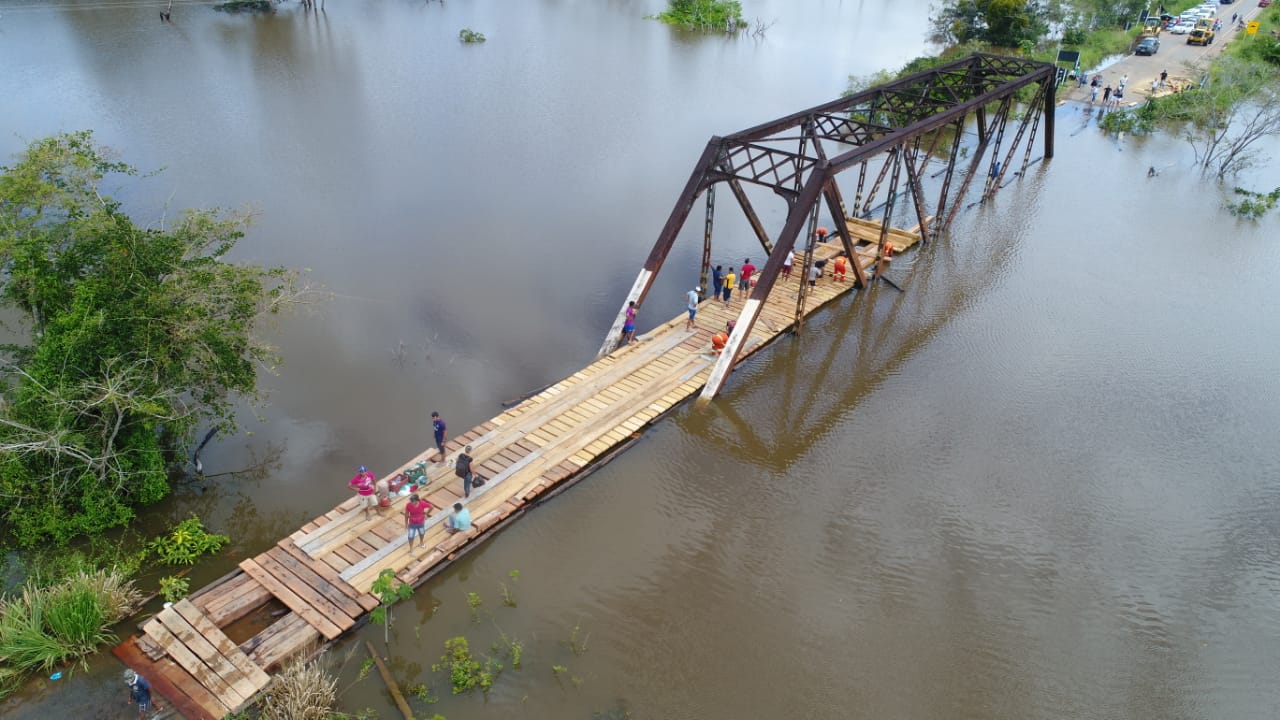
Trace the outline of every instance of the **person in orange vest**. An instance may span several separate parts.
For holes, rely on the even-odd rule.
[[[848,261],[843,252],[835,258],[834,263],[833,279],[837,282],[844,282],[846,276],[847,264]]]
[[[887,269],[892,258],[894,247],[892,242],[886,241],[883,246],[877,266],[876,274],[878,279]]]
[[[817,237],[818,242],[825,243],[828,232],[827,228],[823,227],[819,227],[816,231]]]
[[[719,355],[726,346],[730,336],[736,323],[733,319],[727,322],[725,329],[712,336],[712,354]]]

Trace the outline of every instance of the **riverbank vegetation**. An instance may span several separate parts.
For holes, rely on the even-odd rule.
[[[744,18],[741,3],[736,0],[668,0],[668,9],[652,17],[668,24],[696,31],[740,32],[747,28],[747,22]]]
[[[49,670],[94,651],[99,645],[116,640],[110,629],[111,625],[134,612],[142,596],[122,572],[113,569],[76,573],[55,584],[43,587],[29,584],[17,595],[0,599],[0,698],[16,689],[29,672]]]
[[[248,214],[205,210],[184,212],[174,221],[137,225],[103,185],[136,175],[136,170],[96,145],[87,131],[33,141],[13,166],[0,167],[0,303],[23,319],[28,341],[0,348],[0,543],[25,547],[58,544],[129,523],[137,507],[152,504],[169,494],[172,473],[182,464],[197,426],[231,430],[238,401],[257,398],[259,369],[276,367],[280,358],[254,334],[265,318],[301,300],[304,294],[293,271],[234,262],[229,257],[250,223]]]

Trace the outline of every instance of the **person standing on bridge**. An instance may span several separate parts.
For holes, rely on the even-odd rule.
[[[473,481],[473,474],[471,468],[473,458],[470,454],[472,450],[471,446],[469,445],[464,448],[463,452],[459,454],[455,460],[455,473],[463,482],[464,497],[469,497]]]
[[[411,495],[405,506],[406,526],[408,533],[408,548],[412,551],[414,538],[418,538],[420,549],[425,547],[425,520],[430,516],[433,505],[428,501],[422,501],[417,493]]]
[[[372,473],[364,466],[360,466],[358,472],[349,482],[349,487],[357,492],[358,506],[363,509],[365,521],[371,520],[371,512],[378,504],[375,479]]]
[[[724,281],[723,265],[716,265],[713,270],[713,275],[712,298],[717,300],[722,296]]]
[[[785,279],[790,278],[793,267],[795,254],[794,249],[788,250],[788,252],[781,270],[783,278]]]
[[[739,279],[739,285],[741,289],[740,293],[744,298],[750,294],[751,290],[751,280],[756,268],[751,262],[749,258],[746,258],[740,272]]]
[[[447,438],[447,427],[445,422],[441,417],[439,412],[433,411],[431,414],[434,440],[440,454],[439,462],[443,463],[445,459],[445,445]]]
[[[694,322],[702,289],[700,285],[687,293],[687,302],[688,318],[686,324],[686,330],[692,330],[694,327]]]
[[[723,303],[727,305],[730,303],[736,283],[736,277],[731,267],[730,267],[724,277]]]
[[[636,328],[636,321],[637,309],[634,301],[629,301],[628,306],[625,312],[626,318],[623,330],[623,335],[621,345],[625,346],[634,340],[634,335]]]

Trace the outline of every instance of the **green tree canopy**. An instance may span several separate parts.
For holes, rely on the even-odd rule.
[[[89,131],[34,141],[13,166],[0,168],[0,302],[24,312],[31,325],[30,343],[3,348],[4,401],[0,416],[0,524],[23,545],[66,540],[78,534],[93,534],[131,520],[134,506],[154,502],[169,492],[168,468],[202,421],[231,428],[236,398],[257,396],[257,368],[279,361],[252,333],[261,318],[298,298],[297,277],[289,270],[229,262],[226,258],[247,227],[247,217],[211,211],[187,211],[172,227],[138,227],[102,189],[104,177],[135,172],[94,145]]]
[[[1037,42],[1047,33],[1047,9],[1037,0],[945,0],[930,18],[930,39],[941,44],[959,44],[978,41],[1001,47],[1020,47]]]

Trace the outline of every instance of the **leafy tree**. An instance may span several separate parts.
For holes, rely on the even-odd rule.
[[[743,16],[741,3],[736,0],[668,0],[668,10],[653,16],[666,23],[704,31],[710,30],[730,32],[735,32],[746,29],[747,23]]]
[[[1002,47],[1022,47],[1035,44],[1048,32],[1048,10],[1037,0],[945,0],[930,18],[929,38],[935,42],[948,45],[979,41]]]
[[[171,228],[139,228],[102,189],[103,179],[114,174],[134,175],[134,168],[111,159],[87,131],[33,141],[12,167],[0,167],[0,303],[22,311],[31,328],[30,344],[4,347],[0,412],[0,522],[22,545],[63,541],[128,522],[136,505],[155,502],[168,493],[168,465],[187,445],[197,424],[208,421],[223,429],[232,429],[235,400],[257,397],[257,368],[279,362],[270,349],[252,335],[261,318],[301,298],[295,272],[230,262],[227,257],[246,229],[248,217],[209,211],[189,211]]]

